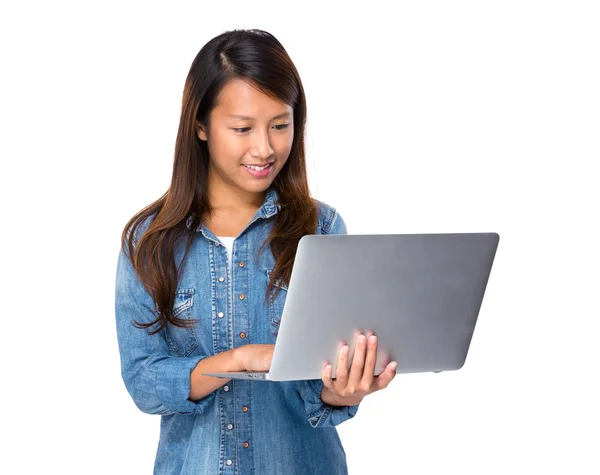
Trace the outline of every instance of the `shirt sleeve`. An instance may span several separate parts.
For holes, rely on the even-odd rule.
[[[121,374],[127,390],[138,408],[145,413],[165,415],[176,414],[202,414],[215,398],[214,391],[196,402],[190,400],[190,373],[200,361],[208,356],[181,357],[172,355],[169,351],[164,329],[153,335],[149,335],[147,331],[133,326],[133,321],[148,323],[155,319],[154,308],[154,301],[139,279],[129,258],[121,248],[117,262],[115,303],[116,325],[121,365]]]
[[[332,406],[322,401],[321,396],[321,392],[324,386],[322,379],[315,379],[311,380],[301,380],[296,382],[296,388],[304,402],[305,409],[308,420],[313,428],[337,426],[343,422],[354,417],[358,410],[360,404],[349,406]],[[323,234],[348,234],[346,225],[341,215],[334,208],[330,208],[330,213],[326,220],[327,223],[323,229]]]
[[[331,208],[331,217],[329,220],[329,224],[325,226],[323,230],[323,234],[341,234],[348,235],[346,224],[340,213],[334,208]]]

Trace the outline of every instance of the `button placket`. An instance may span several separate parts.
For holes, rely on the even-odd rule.
[[[223,311],[219,311],[216,316],[220,319],[224,318],[224,313]],[[221,283],[224,283],[226,279],[225,278],[224,276],[219,276],[217,280]],[[220,247],[221,243],[217,241],[213,241],[215,247]]]
[[[248,294],[249,290],[246,284],[246,276],[242,277],[244,271],[248,268],[245,261],[236,259],[235,253],[233,259],[233,269],[228,273],[227,278],[228,289],[233,295],[233,308],[229,310],[239,312],[240,318],[238,321],[239,326],[237,330],[238,339],[234,346],[238,346],[247,343],[250,338],[249,333],[250,326],[247,317],[249,309],[245,304],[249,305]],[[240,437],[235,442],[236,447],[241,447],[247,450],[250,446],[250,436],[248,426],[250,419],[240,415],[241,419],[237,421],[237,426],[232,422],[229,423],[225,422],[223,428],[228,436],[233,435],[234,429]],[[248,395],[244,390],[239,394],[239,387],[236,391],[236,397],[241,397],[248,402]],[[249,416],[249,404],[241,406],[241,413]],[[231,391],[228,390],[223,387],[223,391],[229,393],[234,389],[229,385]],[[246,451],[244,457],[251,456],[251,451]],[[240,405],[234,412],[240,411]],[[239,255],[242,248],[237,249]],[[227,400],[226,396],[223,400]]]
[[[243,447],[246,448],[250,447],[249,446],[249,442],[248,441],[244,441],[243,443]],[[249,409],[248,407],[244,405],[242,408],[242,411],[246,413],[247,411],[248,413]]]
[[[225,317],[226,312],[231,311],[228,304],[230,297],[232,277],[229,271],[228,258],[224,245],[222,251],[214,251],[215,259],[212,276],[213,280],[216,284],[213,288],[214,296],[216,299],[216,315],[218,319],[217,329],[220,341],[226,341],[226,339],[221,337],[227,334],[227,322],[223,320],[223,322],[219,321]],[[234,409],[233,406],[233,384],[222,385],[222,391],[225,413],[232,414]],[[232,423],[225,423],[224,428],[229,439],[233,436],[232,432],[234,427]],[[231,454],[235,447],[229,445],[232,441],[226,444],[225,450]],[[232,466],[234,461],[231,457],[224,460],[226,466]],[[215,248],[220,246],[220,242],[214,242]],[[221,348],[222,351],[227,348]],[[232,392],[231,398],[229,392]]]

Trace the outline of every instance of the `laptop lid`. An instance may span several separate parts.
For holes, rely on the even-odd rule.
[[[320,379],[326,359],[332,364],[334,379],[338,350],[343,340],[350,345],[349,363],[353,356],[354,339],[357,331],[373,331],[378,337],[378,355],[375,374],[382,372],[387,361],[398,361],[396,373],[435,372],[459,369],[464,365],[487,284],[499,240],[498,233],[454,233],[448,234],[328,235],[306,235],[299,242],[268,379],[275,380]]]

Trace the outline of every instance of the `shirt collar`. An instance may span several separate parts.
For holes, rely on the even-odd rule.
[[[259,209],[256,212],[250,222],[252,222],[260,218],[266,219],[271,217],[277,213],[281,208],[278,199],[278,194],[273,185],[271,185],[267,190],[263,203]],[[191,212],[190,216],[186,219],[186,225],[188,229],[191,229],[191,225],[195,216],[195,212]],[[203,221],[195,229],[196,232],[201,232],[203,225]]]

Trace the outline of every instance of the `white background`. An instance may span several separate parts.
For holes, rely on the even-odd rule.
[[[114,320],[114,282],[120,234],[129,217],[164,193],[169,184],[184,81],[194,56],[209,39],[230,28],[261,28],[272,32],[283,44],[300,72],[308,100],[308,164],[313,195],[339,209],[351,233],[494,231],[502,237],[465,367],[454,373],[397,376],[389,388],[365,399],[356,417],[339,426],[351,474],[466,474],[599,473],[599,378],[598,174],[594,167],[600,156],[600,16],[596,1],[524,1],[322,2],[307,5],[296,2],[3,2],[0,12],[1,84],[0,92],[2,227],[2,419],[1,473],[152,473],[160,417],[143,414],[134,406],[121,380]]]

